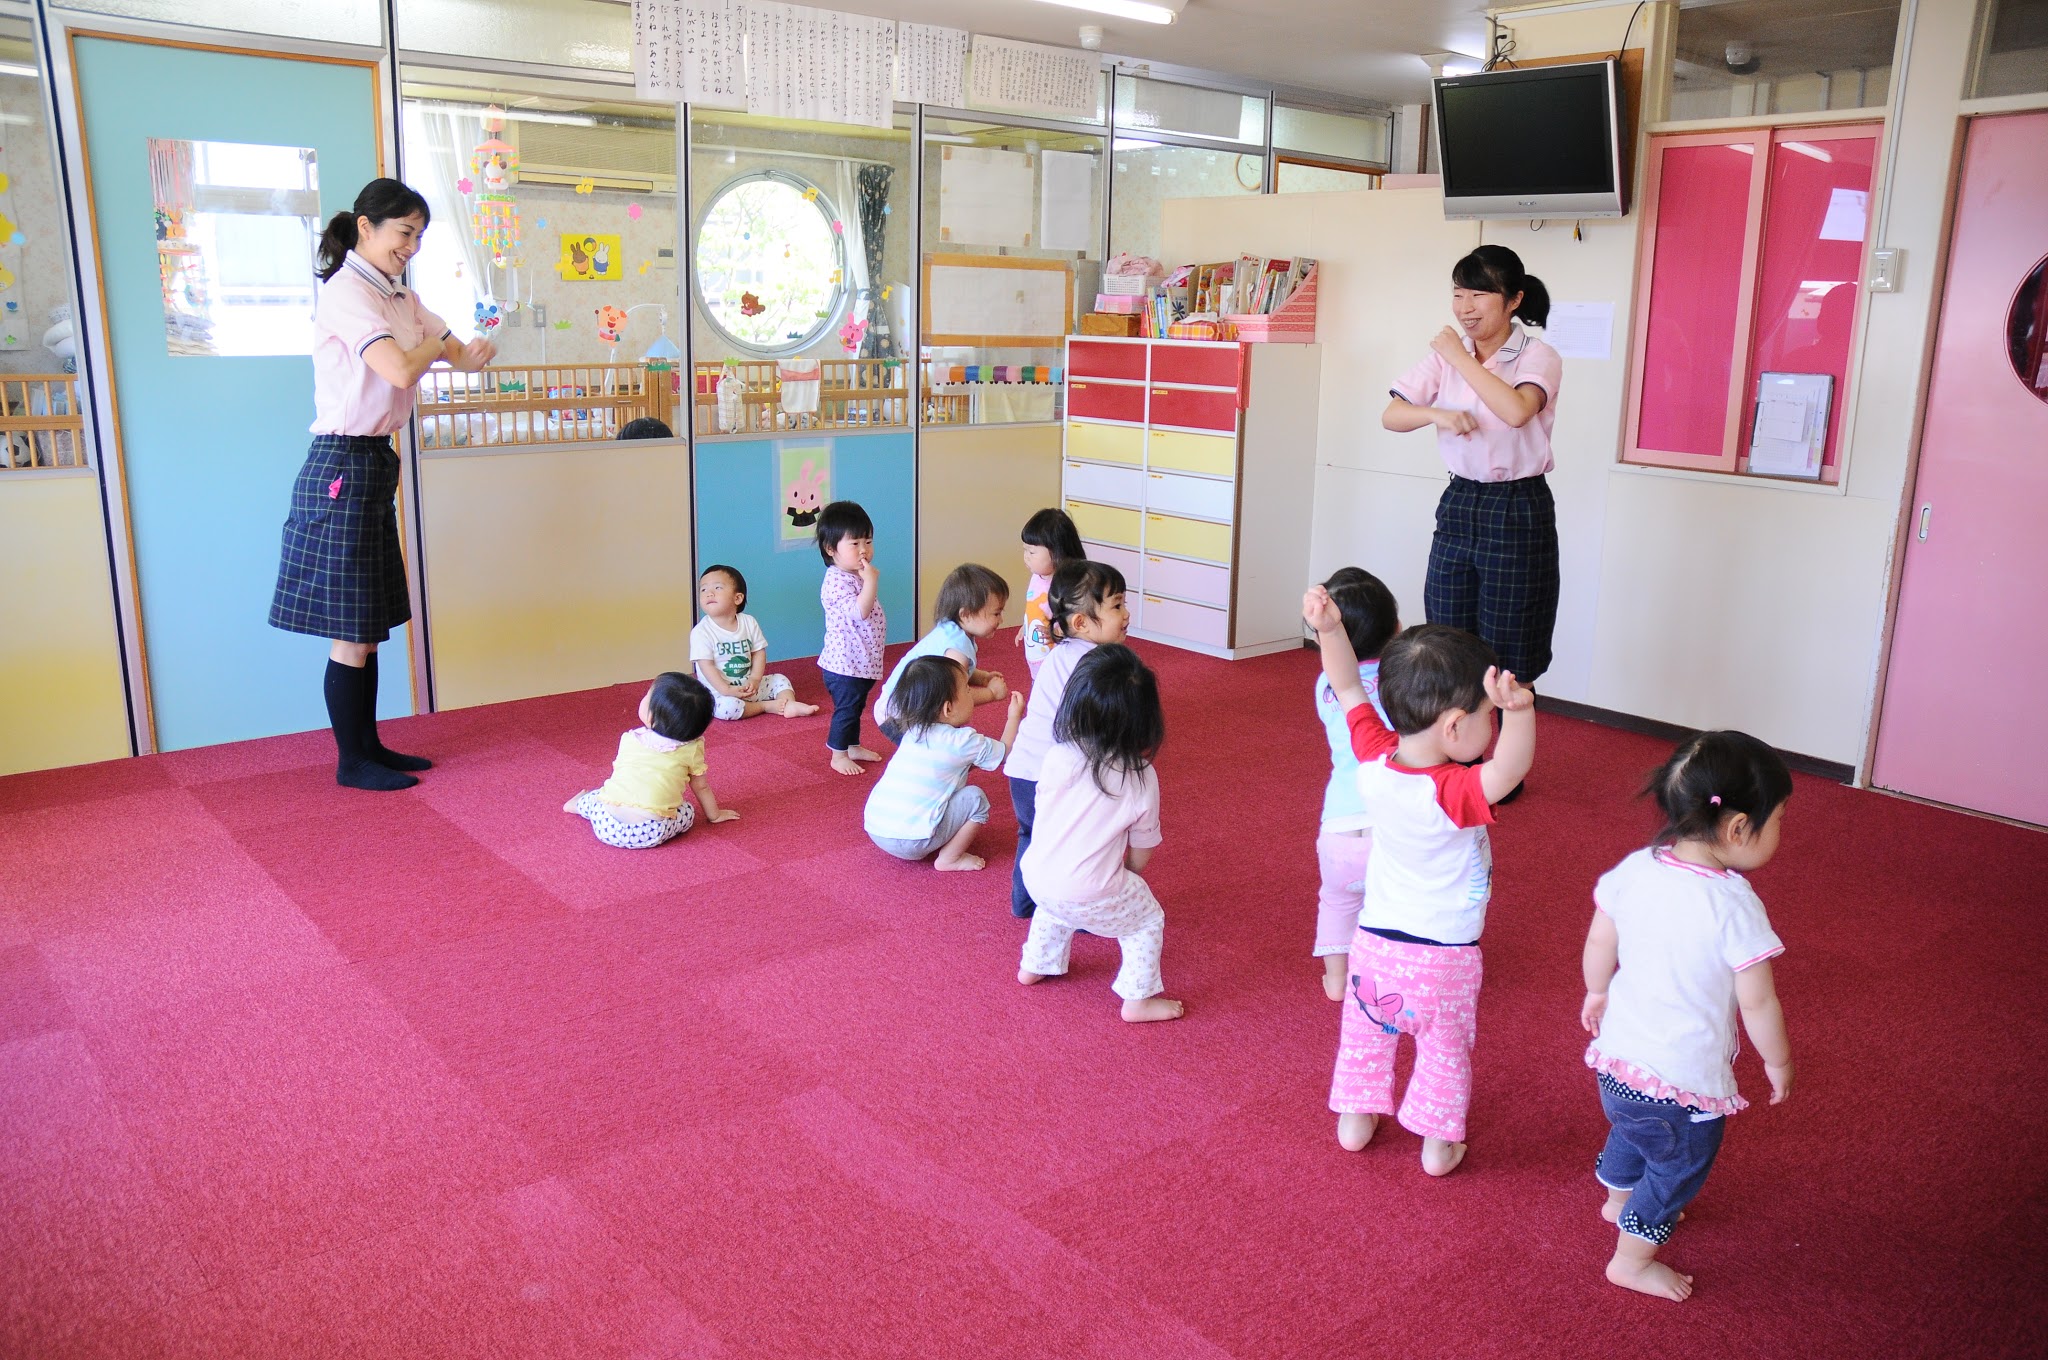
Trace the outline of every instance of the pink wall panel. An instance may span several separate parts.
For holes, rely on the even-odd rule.
[[[1711,457],[1723,454],[1731,372],[1740,304],[1743,259],[1755,149],[1747,138],[1736,144],[1663,147],[1637,442],[1639,448]]]

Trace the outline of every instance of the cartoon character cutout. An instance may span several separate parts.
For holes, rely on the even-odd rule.
[[[807,528],[815,525],[822,507],[826,474],[818,469],[812,459],[801,463],[796,479],[789,488],[784,511],[794,528]]]
[[[594,237],[585,237],[581,241],[571,240],[567,243],[571,270],[574,276],[584,278],[590,277],[592,273],[592,263],[596,250],[596,243]]]
[[[592,253],[592,277],[608,277],[611,273],[610,245],[603,241],[596,241]]]
[[[499,306],[492,302],[479,301],[475,306],[474,317],[479,333],[487,333],[499,325],[501,319]]]
[[[766,308],[754,292],[742,292],[740,300],[740,314],[744,317],[753,317],[763,314]]]
[[[598,339],[608,345],[617,345],[628,315],[624,310],[612,305],[606,305],[595,309],[598,326]]]

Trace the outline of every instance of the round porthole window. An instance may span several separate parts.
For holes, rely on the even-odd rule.
[[[2048,403],[2048,257],[2044,257],[2032,270],[2015,295],[2007,321],[2008,356],[2019,380],[2038,398]]]
[[[844,238],[836,228],[833,210],[816,186],[783,172],[770,170],[742,175],[728,182],[712,198],[699,223],[693,260],[695,285],[701,307],[720,337],[741,349],[759,354],[789,354],[814,345],[833,328],[846,301]]]

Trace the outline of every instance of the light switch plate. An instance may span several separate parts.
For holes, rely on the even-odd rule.
[[[1903,250],[1899,248],[1881,248],[1873,251],[1869,284],[1870,292],[1896,292],[1900,289],[1903,264]]]

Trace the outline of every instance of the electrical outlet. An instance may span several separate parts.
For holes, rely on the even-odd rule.
[[[1881,248],[1872,251],[1869,289],[1873,292],[1897,292],[1901,287],[1903,267],[1903,248]]]
[[[526,306],[521,310],[532,314],[533,324],[536,328],[545,328],[547,324],[547,309],[545,304],[534,303]]]

